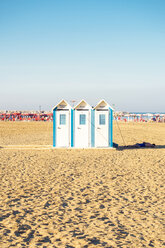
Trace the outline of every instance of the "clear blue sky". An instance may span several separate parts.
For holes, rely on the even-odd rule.
[[[44,110],[50,110],[59,100],[63,98],[69,101],[73,99],[78,100],[85,99],[93,105],[103,98],[111,104],[115,104],[117,110],[136,111],[165,111],[165,0],[159,0],[38,0],[0,0],[0,109],[39,109],[40,104]]]

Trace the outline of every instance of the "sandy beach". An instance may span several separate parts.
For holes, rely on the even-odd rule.
[[[151,247],[160,248],[165,246],[163,225],[164,221],[164,177],[165,155],[165,123],[118,123],[124,139],[123,143],[118,126],[114,122],[114,142],[122,146],[144,141],[157,144],[156,148],[127,149],[123,150],[107,149],[52,149],[52,122],[0,122],[0,230],[0,247],[4,248],[13,247],[42,247],[83,248],[104,247],[108,248],[125,247],[132,248]]]

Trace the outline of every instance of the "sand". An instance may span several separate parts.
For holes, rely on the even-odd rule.
[[[0,200],[0,247],[63,247],[67,248],[118,247],[138,248],[143,247],[153,247],[160,248],[165,246],[163,233],[164,187],[165,143],[165,124],[159,123],[119,123],[126,145],[144,141],[155,143],[160,146],[154,149],[113,150],[109,149],[52,149],[48,145],[52,145],[52,123],[40,122],[0,122]],[[122,146],[124,145],[116,123],[114,123],[114,141]],[[21,145],[19,150],[17,145]]]

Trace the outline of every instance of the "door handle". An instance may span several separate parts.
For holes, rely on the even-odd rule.
[[[97,129],[102,129],[99,127],[97,127]]]
[[[58,129],[61,129],[59,126]]]
[[[77,127],[77,129],[82,129],[79,127]]]

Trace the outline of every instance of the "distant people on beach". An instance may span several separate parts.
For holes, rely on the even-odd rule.
[[[114,120],[116,120],[126,122],[153,122],[164,123],[165,121],[165,114],[155,115],[149,114],[151,115],[143,114],[125,114],[127,115],[122,114],[120,115],[114,115]]]

